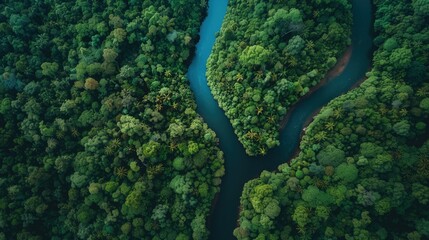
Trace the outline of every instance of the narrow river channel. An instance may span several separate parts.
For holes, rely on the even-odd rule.
[[[351,89],[353,85],[364,77],[370,65],[372,57],[372,7],[371,0],[352,0],[353,10],[352,47],[352,54],[348,64],[340,75],[330,80],[306,98],[298,102],[286,125],[281,131],[280,137],[281,145],[271,150],[263,157],[251,157],[247,156],[243,147],[238,140],[229,121],[222,110],[214,99],[207,84],[206,75],[206,63],[215,42],[216,33],[220,30],[227,8],[228,0],[209,0],[208,14],[200,29],[200,40],[196,47],[196,52],[187,74],[191,87],[196,99],[198,112],[204,119],[211,129],[215,131],[220,141],[220,148],[224,152],[226,173],[222,180],[220,193],[209,219],[210,239],[223,240],[234,239],[232,233],[237,224],[239,204],[240,197],[244,184],[251,179],[257,177],[264,170],[273,171],[281,164],[289,161],[298,147],[301,133],[305,123],[314,113],[331,100]]]

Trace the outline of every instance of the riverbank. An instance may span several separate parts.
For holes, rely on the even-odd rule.
[[[344,53],[342,57],[332,69],[328,72],[323,80],[311,90],[308,94],[310,94],[328,82],[332,79],[338,76],[342,73],[349,62],[352,51],[352,49],[350,46]],[[305,121],[303,125],[303,128],[300,134],[299,138],[299,142],[301,142],[303,137],[306,133],[305,129],[312,123],[314,119],[320,112],[322,108],[319,108],[312,113]],[[301,151],[299,144],[295,150],[291,157],[284,162],[290,163],[293,159],[297,157]],[[358,81],[354,84],[353,84],[349,90],[350,91],[354,89],[359,87],[368,77],[364,77]],[[283,129],[285,125],[286,125],[291,113],[296,107],[301,100],[299,100],[293,107],[290,112],[285,119],[284,125],[279,129]],[[370,72],[371,65],[368,70]],[[304,97],[308,95],[306,94]]]
[[[349,46],[344,52],[340,58],[332,69],[328,71],[324,78],[316,85],[309,90],[311,91],[308,92],[289,108],[288,112],[285,117],[281,122],[278,130],[282,130],[286,125],[290,117],[290,116],[294,111],[297,105],[302,101],[307,98],[321,87],[327,83],[332,79],[340,75],[345,69],[349,62],[353,51],[351,46]],[[314,117],[320,109],[314,114],[310,117],[310,118]]]

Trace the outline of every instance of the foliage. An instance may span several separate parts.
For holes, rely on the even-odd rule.
[[[0,1],[0,189],[0,239],[177,239],[206,238],[208,233],[205,223],[223,173],[223,161],[215,135],[195,112],[195,105],[185,75],[191,52],[196,42],[198,29],[205,11],[206,1],[66,1],[8,1]]]
[[[377,35],[374,40],[377,49],[373,57],[373,69],[367,74],[368,78],[361,86],[350,92],[331,101],[320,113],[308,127],[300,145],[301,152],[291,163],[279,166],[279,171],[274,173],[265,173],[245,185],[241,199],[242,210],[240,214],[239,225],[233,233],[239,239],[256,239],[262,235],[270,236],[270,239],[425,239],[429,237],[428,224],[429,213],[423,209],[428,209],[429,199],[429,146],[427,122],[429,117],[428,106],[429,84],[427,67],[429,63],[429,30],[427,26],[427,12],[421,12],[428,6],[426,1],[375,0],[376,18],[374,25]],[[266,200],[279,202],[281,215],[272,218],[269,226],[262,223],[262,214],[252,203]],[[423,74],[416,74],[422,79],[410,79],[410,71],[413,59],[423,64]],[[272,191],[268,196],[262,195],[260,199],[255,199],[253,192],[262,187]],[[336,126],[329,131],[325,131],[331,122],[336,122]],[[322,142],[318,137],[322,132],[324,137]]]
[[[223,25],[207,64],[207,73],[208,83],[216,100],[223,109],[231,122],[237,136],[249,155],[264,155],[268,149],[278,146],[278,128],[286,113],[295,102],[321,80],[350,42],[349,38],[351,26],[350,4],[346,1],[256,1],[230,0],[228,9]],[[404,52],[397,52],[393,57],[405,65],[410,63],[401,56],[409,56],[409,48]]]

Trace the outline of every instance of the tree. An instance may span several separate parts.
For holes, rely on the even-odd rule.
[[[274,27],[276,33],[281,33],[283,37],[287,34],[291,32],[298,31],[302,28],[302,16],[301,12],[297,9],[296,8],[292,8],[288,11],[281,8],[277,10],[273,16],[273,17],[268,20],[270,25],[271,23],[272,27]]]
[[[193,219],[191,223],[191,227],[193,232],[192,235],[193,239],[198,240],[206,239],[208,236],[208,232],[206,228],[205,216],[202,214],[197,214],[197,216]]]
[[[270,57],[271,53],[270,51],[259,45],[252,45],[254,46],[246,47],[240,55],[239,59],[242,64],[246,66],[250,66],[252,67],[265,65],[268,61]]]
[[[320,218],[325,221],[329,218],[329,216],[330,212],[328,207],[322,206],[317,206],[316,209],[316,216]]]
[[[310,186],[302,192],[302,199],[308,203],[310,207],[321,206],[327,206],[332,203],[333,203],[333,199],[330,195],[325,192],[318,189],[318,188],[314,186]]]
[[[176,175],[171,181],[169,185],[171,189],[173,189],[177,194],[181,194],[183,196],[187,194],[191,191],[191,187],[189,183],[185,180],[185,177],[180,175]]]
[[[125,202],[123,206],[125,207],[123,211],[124,211],[124,213],[130,216],[134,216],[138,214],[142,213],[146,211],[146,205],[147,199],[146,201],[141,191],[137,189],[134,189],[134,190],[130,192],[126,198]]]
[[[85,89],[90,90],[96,90],[99,86],[99,85],[98,81],[90,77],[85,80],[85,84],[84,85]]]
[[[193,141],[189,141],[188,144],[188,151],[190,154],[194,154],[198,152],[199,148],[198,144]]]
[[[10,16],[9,23],[12,28],[13,32],[14,32],[19,35],[28,36],[26,35],[30,34],[30,31],[28,31],[28,27],[31,22],[31,21],[28,16],[28,14],[21,14],[23,15],[17,14],[13,14]]]
[[[387,39],[383,45],[383,47],[385,50],[390,52],[397,48],[398,48],[399,45],[398,44],[396,39],[394,38],[391,38]]]
[[[416,14],[420,16],[428,16],[429,12],[429,0],[413,0],[412,3],[413,8]]]
[[[392,168],[392,163],[393,159],[391,155],[389,154],[380,154],[370,161],[370,166],[375,170],[379,172],[387,172],[391,170]]]
[[[202,149],[198,151],[198,144],[194,143],[192,148],[194,148],[194,150],[190,151],[191,154],[196,153],[193,158],[193,161],[196,167],[200,168],[204,166],[207,162],[207,160],[209,157],[209,153],[206,149]],[[190,148],[189,150],[191,150]]]
[[[99,74],[103,71],[101,63],[92,63],[90,64],[86,67],[86,69],[87,73],[91,76],[94,76]]]
[[[118,56],[118,54],[115,49],[107,48],[103,50],[103,55],[104,61],[108,63],[112,63],[115,62],[115,61]]]
[[[142,136],[149,133],[149,128],[138,119],[133,117],[134,116],[126,115],[122,115],[120,118],[119,122],[117,124],[121,132],[129,136],[133,136],[137,135],[138,136]]]
[[[268,216],[269,218],[273,219],[279,216],[281,209],[277,200],[273,199],[265,208],[264,210],[264,214]]]
[[[24,201],[24,208],[28,211],[34,212],[38,214],[43,214],[46,210],[48,207],[39,196],[32,196]]]
[[[169,208],[169,206],[164,204],[159,204],[153,209],[151,219],[157,221],[161,224],[165,224],[167,219],[166,219]]]
[[[169,0],[169,2],[172,8],[176,11],[180,10],[183,11],[185,6],[187,5],[188,1],[184,0]]]
[[[351,183],[357,179],[358,175],[358,170],[355,165],[351,164],[343,163],[336,168],[334,176],[334,179],[338,180],[344,183]]]
[[[391,209],[390,199],[388,198],[384,198],[376,202],[374,207],[376,211],[379,215],[384,215],[390,211]]]
[[[123,65],[125,66],[122,66],[118,75],[116,76],[119,78],[123,79],[127,79],[131,78],[135,76],[135,69],[128,65]]]
[[[79,188],[83,186],[83,185],[87,183],[87,176],[83,175],[78,172],[76,172],[70,176],[70,180],[72,184],[72,186]]]
[[[254,188],[250,195],[250,201],[253,207],[257,213],[262,213],[266,207],[271,201],[271,199],[273,192],[272,186],[267,184],[262,184],[264,185],[259,185]]]
[[[345,161],[345,152],[340,149],[339,149],[332,145],[328,145],[328,146],[317,154],[317,158],[322,165],[327,166],[332,166],[336,167],[337,166]]]
[[[104,187],[104,188],[107,192],[112,193],[117,189],[119,184],[118,183],[113,181],[110,181],[106,183]]]
[[[185,128],[183,124],[179,121],[178,121],[170,124],[167,131],[169,131],[168,132],[172,138],[181,137],[183,134],[185,130]]]
[[[290,39],[286,48],[287,52],[293,55],[298,55],[302,50],[305,46],[305,41],[299,36],[295,36]]]
[[[411,50],[407,48],[398,48],[394,50],[393,51],[390,56],[390,61],[394,67],[395,68],[397,68],[401,70],[406,69],[410,66],[412,59],[413,56]]]
[[[410,125],[408,121],[407,120],[403,120],[399,122],[394,124],[393,127],[395,133],[401,136],[408,136],[410,128]]]
[[[360,150],[361,154],[365,157],[370,158],[374,157],[383,152],[383,148],[373,143],[369,142],[365,142],[360,145]]]
[[[341,204],[344,199],[345,201],[347,191],[347,187],[343,185],[336,185],[331,187],[330,186],[327,190],[327,193],[335,198],[334,199],[334,200],[337,205],[339,205]]]
[[[146,158],[151,158],[156,157],[161,146],[160,143],[159,143],[155,141],[151,140],[150,141],[142,145],[142,146],[139,152],[142,155],[138,154],[141,156],[141,160],[145,159]]]
[[[224,174],[223,156],[217,146],[215,135],[195,112],[195,103],[185,77],[186,63],[197,38],[199,24],[203,16],[206,0],[195,2],[180,0],[170,2],[180,4],[187,14],[180,14],[165,1],[154,1],[143,4],[136,0],[131,0],[126,3],[118,1],[97,2],[77,1],[52,1],[48,7],[44,1],[0,1],[0,118],[0,186],[3,191],[0,195],[0,239],[176,239],[192,239],[191,223],[194,218],[195,238],[208,238],[204,220],[208,215],[212,198],[219,191],[220,177]],[[165,117],[153,109],[158,102],[162,102]],[[183,178],[169,186],[176,175],[186,169]],[[173,45],[167,38],[167,33],[174,33],[171,37],[176,39]],[[169,144],[176,145],[168,152]],[[158,35],[146,35],[150,31]],[[168,131],[169,123],[174,123]],[[207,142],[203,139],[207,132]]]
[[[423,219],[416,221],[416,230],[422,235],[426,237],[429,237],[429,220]]]
[[[429,112],[429,98],[426,98],[422,99],[419,106],[424,110]]]
[[[293,221],[301,228],[304,228],[307,223],[309,223],[310,219],[309,212],[307,208],[302,205],[298,205],[295,209],[293,214],[292,217]]]
[[[421,204],[425,204],[429,203],[429,187],[419,183],[414,183],[412,186],[412,196],[417,199],[417,201]]]
[[[42,74],[46,76],[55,77],[59,68],[59,67],[58,63],[54,62],[43,62],[41,66],[42,70]]]
[[[114,42],[115,41],[119,43],[123,42],[126,39],[127,33],[123,28],[117,28],[113,30],[112,33],[111,33],[114,38]]]
[[[122,233],[126,235],[128,235],[130,233],[131,229],[131,223],[127,222],[123,224],[122,223],[121,229],[120,227]]]
[[[175,169],[179,171],[184,170],[185,168],[185,163],[184,158],[180,157],[176,157],[173,161],[173,165],[174,169]]]

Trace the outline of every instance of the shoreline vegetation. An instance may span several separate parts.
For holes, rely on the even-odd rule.
[[[281,124],[280,130],[284,128],[287,123],[288,119],[293,112],[297,105],[304,99],[308,97],[317,90],[332,79],[340,75],[348,64],[353,50],[351,46],[346,48],[346,49],[339,60],[331,70],[329,70],[325,77],[316,86],[312,87],[310,91],[299,100],[299,101],[292,105],[287,115]],[[303,129],[299,137],[301,143],[303,137],[305,134],[305,129],[313,122],[315,117],[319,114],[322,108],[315,110],[306,120],[303,125]],[[289,165],[293,159],[294,159],[298,156],[301,151],[299,144],[295,150],[291,157],[285,162]],[[362,79],[350,89],[350,91],[359,86],[363,81]],[[243,210],[243,206],[240,204],[237,217],[239,216]],[[237,221],[237,227],[239,227],[239,221]],[[257,178],[257,176],[254,177]]]
[[[280,124],[279,130],[283,129],[287,123],[288,120],[291,114],[299,103],[303,100],[310,96],[313,93],[332,79],[340,75],[348,64],[351,55],[353,50],[351,46],[349,46],[343,53],[341,58],[340,58],[332,69],[330,69],[323,79],[315,86],[311,88],[309,92],[308,92],[303,96],[295,103],[291,105],[289,110],[288,111],[288,112]],[[312,118],[321,110],[319,109],[307,119],[304,125],[304,127],[308,126],[311,121]],[[359,84],[352,87],[352,89],[359,85]]]
[[[299,101],[292,105],[288,113],[280,125],[279,130],[282,130],[286,125],[289,119],[290,115],[301,101],[307,97],[308,97],[318,89],[328,82],[332,79],[340,75],[348,64],[353,50],[350,45],[344,52],[342,56],[335,66],[330,70],[319,84],[312,88],[306,95],[302,97]],[[299,138],[299,142],[301,142],[306,132],[307,127],[314,121],[315,117],[319,114],[323,107],[322,108],[315,110],[306,120],[303,125],[303,128],[300,134]],[[288,164],[290,164],[292,160],[296,158],[301,152],[300,145],[298,145],[295,150],[291,157],[285,161]],[[350,91],[360,86],[367,78],[366,77],[359,81],[351,87]]]
[[[429,16],[428,4],[420,1],[374,0],[375,12],[374,29],[376,33],[374,40],[376,50],[373,56],[373,65],[365,80],[360,86],[333,100],[321,110],[307,128],[300,144],[300,153],[289,163],[280,165],[277,172],[262,172],[259,178],[251,180],[245,185],[241,199],[240,225],[233,232],[238,239],[374,239],[425,239],[429,237],[429,212],[421,210],[429,207],[429,146],[427,121],[429,117],[429,79],[428,70],[429,30],[424,23]],[[412,143],[414,139],[421,139],[419,144]]]
[[[337,58],[350,42],[351,16],[350,10],[352,6],[346,1],[326,1],[315,3],[290,1],[285,3],[270,1],[258,3],[238,0],[230,2],[223,25],[207,64],[207,74],[208,84],[214,97],[229,119],[239,140],[243,145],[248,155],[263,155],[270,149],[279,144],[278,134],[278,127],[291,105],[304,95],[323,78],[326,72],[336,64]]]

